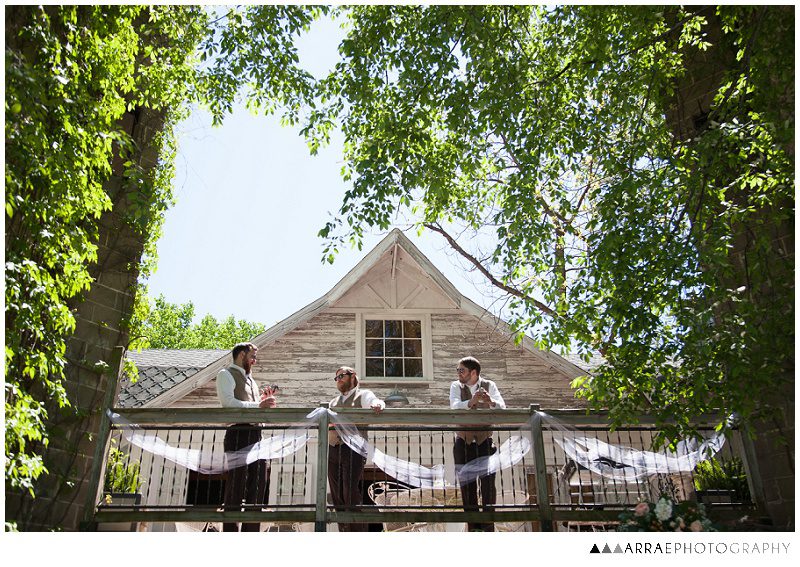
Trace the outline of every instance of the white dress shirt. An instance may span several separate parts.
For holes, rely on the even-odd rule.
[[[251,408],[259,408],[260,401],[259,398],[258,388],[251,374],[246,373],[245,370],[237,365],[233,364],[232,366],[240,371],[245,377],[245,387],[252,393],[253,397],[256,401],[244,401],[236,399],[234,395],[235,381],[231,373],[225,368],[220,370],[217,376],[216,381],[217,394],[222,407]]]
[[[468,405],[470,400],[461,401],[461,390],[462,384],[458,379],[451,383],[450,392],[450,409],[469,409]],[[491,400],[497,405],[494,409],[505,409],[506,405],[495,383],[485,378],[480,378],[485,382],[487,382],[489,386],[487,391]],[[478,389],[479,380],[473,385],[468,385],[471,395],[474,396]]]
[[[380,406],[382,410],[385,409],[385,402],[377,397],[372,391],[365,389],[360,389],[361,395],[360,399],[362,408],[370,408],[377,402]],[[330,405],[333,406],[338,401],[339,404],[343,403],[347,398],[351,396],[356,388],[353,388],[347,392],[336,397],[331,400]]]

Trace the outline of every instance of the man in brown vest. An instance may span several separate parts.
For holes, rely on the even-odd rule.
[[[480,377],[481,366],[479,361],[473,357],[465,357],[460,360],[457,367],[458,379],[451,383],[449,399],[451,409],[463,409],[476,410],[480,408],[496,408],[505,409],[505,403],[496,385],[493,381]],[[453,452],[455,465],[463,465],[477,458],[489,456],[496,452],[490,431],[471,430],[457,432]],[[489,474],[480,477],[480,493],[484,511],[490,511],[496,502],[495,474]],[[461,496],[465,511],[478,511],[479,507],[478,481],[461,484]],[[494,531],[494,523],[478,523],[468,522],[468,531]]]
[[[223,407],[247,408],[273,408],[277,405],[275,397],[271,394],[259,397],[258,387],[251,374],[251,370],[256,360],[258,348],[251,343],[238,343],[232,350],[233,364],[219,371],[216,380],[216,385],[218,397]],[[248,465],[229,470],[225,489],[224,504],[226,510],[241,510],[242,503],[266,505],[269,491],[270,466],[267,460],[257,460]],[[260,427],[255,424],[234,424],[227,428],[224,440],[224,452],[234,452],[259,442],[262,438]],[[260,523],[242,523],[241,531],[259,531]],[[222,531],[239,531],[236,522],[224,522]]]
[[[332,501],[337,510],[346,510],[362,504],[363,500],[360,485],[366,458],[353,450],[341,440],[335,430],[330,430],[328,442],[328,478]],[[352,367],[339,367],[334,378],[339,394],[328,404],[331,409],[350,407],[363,408],[371,408],[378,414],[385,408],[385,403],[369,390],[359,388],[357,375]],[[367,531],[368,525],[364,523],[338,523],[339,532],[352,531]],[[365,431],[361,434],[366,437]]]

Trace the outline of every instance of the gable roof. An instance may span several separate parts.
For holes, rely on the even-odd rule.
[[[433,285],[442,295],[448,299],[454,308],[460,307],[464,297],[457,289],[438,269],[405,235],[401,230],[395,228],[326,294],[328,304],[333,304],[343,298],[347,292],[357,285],[364,275],[376,266],[384,256],[391,253],[392,266],[396,263],[401,251],[408,255],[419,268],[422,275],[431,281]]]
[[[510,335],[511,330],[508,324],[462,294],[406,236],[401,230],[395,228],[379,243],[325,295],[269,328],[251,341],[261,349],[278,339],[340,300],[362,280],[363,276],[379,263],[386,255],[391,253],[392,263],[397,261],[399,249],[406,253],[438,294],[446,298],[453,309],[459,309]],[[211,381],[220,370],[229,364],[228,351],[222,351],[221,355],[211,361],[202,369],[186,377],[178,383],[142,403],[143,407],[164,407],[179,400],[189,393]],[[586,370],[567,359],[556,354],[538,349],[530,338],[525,335],[521,344],[525,349],[571,378],[586,374]]]

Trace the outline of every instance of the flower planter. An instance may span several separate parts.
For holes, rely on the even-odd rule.
[[[133,510],[135,506],[140,504],[142,496],[140,493],[115,493],[107,493],[103,495],[103,499],[98,507],[101,508],[124,508]],[[120,532],[137,531],[138,522],[132,522],[118,523],[99,523],[96,531],[111,532]]]
[[[706,490],[700,490],[696,491],[697,498],[698,502],[710,507],[721,504],[729,504],[736,503],[739,499],[737,496],[736,491],[729,489],[708,489]]]

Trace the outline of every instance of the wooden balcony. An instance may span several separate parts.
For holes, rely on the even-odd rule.
[[[268,506],[224,511],[221,506],[226,474],[204,475],[127,442],[124,429],[108,424],[100,447],[114,447],[123,452],[125,465],[139,472],[138,500],[124,502],[113,494],[110,500],[103,494],[103,469],[108,457],[99,459],[93,478],[97,488],[86,525],[88,530],[109,524],[130,525],[133,529],[169,531],[228,522],[260,522],[263,530],[326,531],[339,522],[369,523],[371,531],[459,531],[466,522],[493,522],[500,531],[574,531],[611,528],[621,512],[642,500],[653,500],[665,491],[682,500],[697,500],[692,472],[670,471],[635,481],[619,482],[577,466],[553,439],[557,433],[533,408],[472,412],[443,409],[388,409],[378,415],[369,410],[353,409],[340,411],[341,417],[367,431],[369,442],[385,454],[428,467],[453,465],[452,447],[455,431],[471,427],[492,431],[495,446],[520,435],[530,442],[530,449],[520,461],[496,474],[497,503],[491,511],[464,512],[457,483],[428,488],[409,487],[368,462],[363,477],[364,504],[353,510],[336,511],[327,499],[327,434],[330,424],[328,413],[312,424],[305,418],[314,408],[278,408],[273,410],[193,409],[112,409],[147,435],[156,436],[171,447],[196,450],[201,454],[222,453],[225,428],[234,423],[261,423],[263,438],[285,435],[287,431],[304,431],[308,441],[297,451],[272,461]],[[645,415],[638,426],[610,432],[604,413],[548,410],[548,414],[572,430],[610,443],[648,450],[655,432]],[[751,451],[746,436],[736,433],[724,444],[720,457],[740,456],[747,467],[751,495],[761,494],[757,472],[749,467]],[[710,516],[719,521],[757,512],[755,502],[708,503]]]

